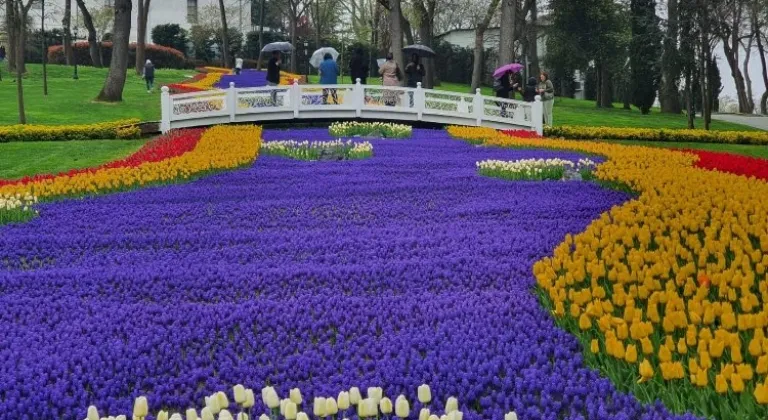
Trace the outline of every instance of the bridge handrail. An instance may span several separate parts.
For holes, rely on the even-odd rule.
[[[499,126],[521,127],[542,134],[543,103],[538,95],[533,103],[481,95],[480,88],[473,94],[425,89],[420,84],[415,88],[394,86],[362,85],[359,78],[355,84],[318,85],[299,85],[296,79],[292,85],[238,88],[231,82],[228,89],[177,94],[171,95],[167,86],[162,88],[161,103],[162,116],[161,129],[164,133],[177,126],[189,126],[266,119],[331,118],[397,118],[480,126],[484,123]]]

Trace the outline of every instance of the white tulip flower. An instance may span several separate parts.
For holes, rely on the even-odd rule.
[[[367,394],[368,398],[371,398],[375,400],[378,405],[379,401],[383,398],[383,391],[381,387],[369,387],[367,390]]]
[[[332,397],[328,397],[325,401],[325,412],[327,416],[335,416],[338,412],[338,406],[336,400]]]
[[[134,417],[142,418],[148,416],[148,402],[146,396],[141,396],[136,398],[134,405],[133,412]]]
[[[407,418],[410,413],[410,406],[408,401],[404,395],[399,395],[395,402],[395,413],[397,417],[402,418]]]
[[[268,415],[264,414],[262,414],[259,418],[259,420],[270,420],[270,417]]]
[[[219,413],[218,420],[234,420],[233,416],[231,414],[227,409],[224,409]]]
[[[360,391],[358,387],[351,387],[349,391],[349,396],[350,404],[353,405],[358,405],[362,399]]]
[[[309,418],[307,414],[303,412],[299,412],[297,415],[296,420],[309,420]]]
[[[229,401],[227,396],[225,392],[220,391],[216,393],[216,397],[218,401],[219,406],[222,410],[229,407]]]
[[[432,398],[431,390],[428,384],[423,384],[418,387],[418,397],[419,401],[423,404],[427,404],[431,402]]]
[[[92,405],[88,407],[87,412],[87,420],[100,420],[100,419],[97,408]]]
[[[427,408],[422,408],[420,411],[418,420],[429,420],[430,416],[430,410]]]
[[[278,395],[274,389],[270,389],[267,393],[265,403],[270,409],[275,409],[280,407],[280,400]]]
[[[242,384],[238,384],[233,387],[233,395],[234,399],[237,404],[241,405],[245,402],[246,398],[245,392],[245,388]]]
[[[198,416],[196,411],[194,408],[190,408],[186,410],[186,420],[198,420]]]
[[[287,402],[285,406],[283,416],[288,420],[295,420],[297,416],[298,409],[297,408],[297,404],[290,400],[287,400]]]
[[[516,412],[512,411],[506,414],[505,415],[504,420],[518,420],[518,416],[517,416]]]
[[[209,406],[205,406],[201,411],[201,419],[204,420],[214,420],[214,415]]]
[[[255,403],[255,399],[254,394],[252,389],[246,389],[245,392],[246,399],[244,403],[243,404],[243,408],[251,408],[253,407]]]
[[[347,410],[350,406],[350,395],[349,393],[345,391],[341,391],[338,396],[337,399],[337,405],[339,410]]]
[[[389,398],[385,397],[384,397],[380,400],[379,405],[380,409],[382,413],[387,415],[391,414],[393,410],[393,406],[392,402]]]
[[[298,406],[298,405],[302,404],[303,400],[303,398],[299,388],[294,388],[290,390],[289,395],[290,400]]]
[[[454,397],[449,397],[446,403],[445,408],[445,413],[447,414],[458,410],[458,400]]]
[[[169,416],[167,411],[162,410],[157,414],[156,419],[157,420],[169,420]]]
[[[313,414],[317,417],[325,417],[326,415],[326,411],[325,398],[321,397],[315,397],[313,407]]]
[[[177,413],[173,413],[175,414],[171,415],[169,420],[183,420],[181,414]]]

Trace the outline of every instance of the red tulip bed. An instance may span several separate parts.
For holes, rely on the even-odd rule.
[[[714,152],[698,150],[685,150],[686,152],[696,154],[699,158],[695,165],[700,168],[714,170],[747,176],[752,176],[761,179],[768,180],[768,160],[719,152]]]

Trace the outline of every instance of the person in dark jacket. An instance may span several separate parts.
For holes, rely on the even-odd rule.
[[[510,98],[515,100],[515,93],[516,91],[524,89],[524,86],[522,74],[519,72],[515,72],[510,74]]]
[[[273,51],[267,67],[267,82],[268,86],[275,87],[279,85],[280,81],[280,71],[281,59],[279,51]],[[271,94],[271,99],[274,106],[276,106],[277,102],[277,90],[273,90]]]
[[[155,75],[155,68],[151,60],[147,59],[144,66],[143,73],[143,77],[145,80],[148,93],[151,93],[153,87]]]
[[[413,54],[411,58],[411,62],[406,66],[405,71],[407,78],[407,87],[412,88],[417,88],[419,83],[422,83],[425,72],[424,67],[420,62],[419,56],[417,54]],[[413,107],[414,105],[414,96],[413,92],[409,92],[410,102],[410,106]]]
[[[358,47],[355,51],[353,56],[350,62],[350,73],[352,80],[352,84],[356,83],[357,79],[360,79],[361,84],[367,84],[367,79],[369,68],[366,64],[365,61],[362,48]]]
[[[495,82],[494,87],[496,93],[496,97],[507,99],[509,99],[511,89],[510,72],[507,72],[500,76]],[[500,117],[506,117],[508,104],[501,102],[495,102],[500,108]]]
[[[523,96],[523,100],[526,102],[535,102],[535,97],[538,93],[537,91],[538,83],[535,77],[528,78],[528,82],[525,87],[520,89]]]

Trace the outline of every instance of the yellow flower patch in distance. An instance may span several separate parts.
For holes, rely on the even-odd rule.
[[[768,262],[768,183],[757,179],[695,168],[695,155],[672,150],[586,141],[515,138],[487,128],[449,127],[448,131],[455,137],[501,147],[521,147],[572,150],[605,156],[608,160],[597,167],[595,174],[598,180],[622,183],[631,187],[639,196],[604,213],[581,233],[567,236],[551,255],[535,263],[533,270],[537,283],[553,313],[569,330],[583,339],[591,352],[599,351],[598,357],[622,360],[639,382],[685,383],[691,389],[699,389],[733,399],[730,406],[735,412],[717,412],[715,417],[732,418],[751,413],[765,413],[768,402],[768,341],[765,330],[768,325],[768,282],[765,275]],[[742,404],[741,393],[749,394],[755,405],[751,411],[736,412]]]

